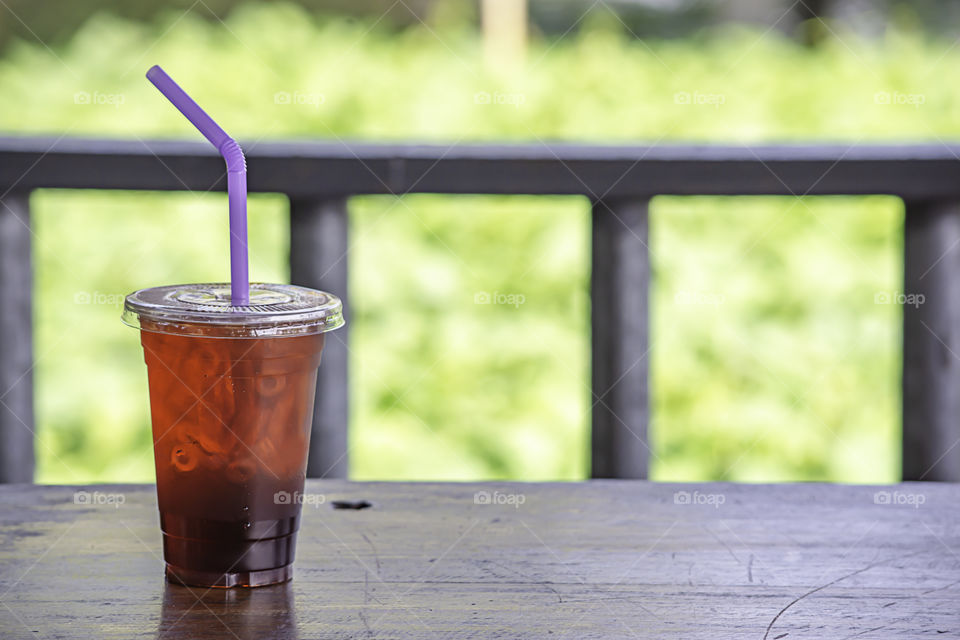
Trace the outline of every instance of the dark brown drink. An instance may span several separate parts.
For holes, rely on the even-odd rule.
[[[220,323],[191,321],[191,317],[152,314],[141,309],[138,319],[148,372],[159,506],[167,574],[172,580],[199,586],[256,586],[285,581],[291,577],[309,444],[317,372],[324,343],[323,331],[337,321],[303,326],[303,319],[278,319],[290,302],[269,303],[261,300],[259,315],[230,323],[225,311],[214,312]]]

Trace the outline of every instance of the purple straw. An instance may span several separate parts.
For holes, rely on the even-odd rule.
[[[213,145],[223,157],[227,165],[231,267],[231,301],[234,306],[249,306],[248,252],[247,241],[247,217],[246,213],[247,197],[246,167],[244,155],[239,145],[160,67],[156,65],[149,69],[146,76],[156,87]]]

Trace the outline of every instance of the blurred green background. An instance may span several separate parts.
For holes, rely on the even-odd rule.
[[[249,149],[265,139],[592,141],[610,143],[923,140],[954,139],[960,131],[960,88],[949,80],[960,67],[960,49],[903,21],[872,38],[834,26],[814,46],[767,27],[712,26],[673,39],[636,38],[608,12],[588,12],[568,36],[533,34],[523,63],[496,68],[484,64],[480,34],[468,19],[453,9],[401,27],[365,17],[327,17],[293,4],[240,5],[221,21],[196,10],[169,10],[138,22],[99,12],[51,45],[14,36],[0,59],[0,128],[7,134],[200,139],[142,76],[150,64],[161,64]],[[654,200],[652,218],[652,476],[661,480],[815,481],[888,482],[899,475],[900,310],[874,300],[901,287],[903,205],[894,198],[662,198]],[[356,479],[575,479],[587,476],[589,433],[589,204],[585,199],[552,197],[361,197],[351,201],[351,476]],[[43,191],[33,195],[39,482],[150,481],[153,477],[145,371],[137,335],[118,321],[122,296],[137,288],[175,282],[228,279],[225,195]],[[251,197],[252,275],[256,280],[287,280],[287,202],[280,195]],[[481,292],[523,295],[523,305],[477,305],[473,299]],[[512,97],[484,105],[474,97],[481,92]]]

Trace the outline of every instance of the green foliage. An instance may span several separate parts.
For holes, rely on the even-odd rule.
[[[466,140],[713,141],[918,139],[934,141],[960,132],[959,92],[943,79],[960,66],[960,50],[900,34],[876,44],[836,38],[818,49],[806,49],[772,34],[734,31],[675,42],[639,42],[596,28],[557,42],[533,42],[525,65],[513,71],[486,71],[473,33],[419,28],[390,33],[375,25],[317,19],[291,6],[273,4],[239,11],[224,25],[213,26],[189,14],[149,27],[100,16],[90,21],[62,51],[21,43],[0,64],[0,127],[16,133],[191,138],[197,135],[142,77],[149,64],[160,63],[248,147],[270,138]],[[890,481],[897,475],[899,310],[874,299],[899,288],[901,205],[891,198],[657,198],[653,205],[653,473],[659,479]],[[354,478],[484,478],[573,479],[586,475],[589,412],[588,203],[581,198],[367,197],[352,201],[352,461]],[[39,478],[43,481],[150,480],[152,475],[145,373],[135,333],[118,323],[120,298],[135,288],[179,281],[223,280],[227,277],[226,201],[222,194],[141,194],[44,191],[33,197],[35,232]],[[251,199],[252,273],[259,281],[286,279],[286,201],[276,195]],[[517,304],[483,304],[485,294]]]

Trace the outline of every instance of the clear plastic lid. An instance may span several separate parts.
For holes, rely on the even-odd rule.
[[[340,298],[328,293],[294,285],[250,283],[250,306],[232,306],[230,283],[212,283],[163,286],[139,290],[126,297],[122,318],[124,324],[141,330],[175,334],[230,337],[303,335],[327,332],[344,325]]]

